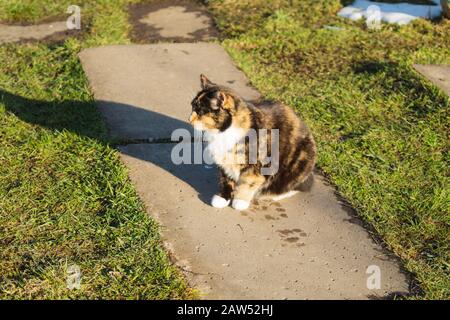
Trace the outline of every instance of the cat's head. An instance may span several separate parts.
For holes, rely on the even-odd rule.
[[[195,129],[203,131],[224,131],[232,124],[232,116],[236,108],[237,100],[228,88],[223,87],[213,83],[204,74],[200,75],[201,85],[201,90],[191,102],[192,112],[188,120]]]

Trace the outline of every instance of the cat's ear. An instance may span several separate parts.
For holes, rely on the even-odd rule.
[[[200,77],[201,87],[203,90],[213,86],[215,85],[203,74],[201,74]]]
[[[219,96],[220,107],[224,108],[222,109],[227,109],[229,110],[234,109],[235,105],[235,101],[233,97],[230,95],[221,91],[220,91],[218,96]]]
[[[234,106],[234,102],[232,98],[225,93],[221,91],[218,91],[215,93],[215,97],[209,100],[211,109],[215,110],[222,109],[230,109]]]

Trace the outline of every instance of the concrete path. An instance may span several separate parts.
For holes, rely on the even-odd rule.
[[[29,25],[25,26],[0,24],[0,43],[15,42],[23,41],[27,40],[41,40],[56,34],[61,33],[67,31],[66,21],[56,21],[58,22],[45,23],[37,25]]]
[[[450,65],[421,65],[417,64],[413,66],[415,69],[433,83],[440,88],[450,97]]]
[[[408,280],[400,271],[398,263],[376,244],[347,207],[337,199],[332,188],[318,175],[312,191],[276,203],[260,201],[243,213],[229,209],[217,210],[207,204],[216,190],[216,170],[199,165],[174,165],[170,156],[174,143],[132,143],[119,148],[124,162],[130,170],[130,176],[150,214],[162,224],[165,245],[192,285],[201,290],[206,299],[243,299],[247,298],[268,299],[361,299],[386,297],[394,293],[408,293]],[[134,142],[149,138],[158,139],[169,138],[175,128],[188,128],[186,120],[190,112],[190,102],[199,87],[199,74],[204,73],[215,81],[229,85],[248,99],[255,99],[260,95],[247,84],[247,79],[233,64],[222,48],[217,44],[198,43],[194,44],[172,44],[113,46],[88,49],[79,54],[93,90],[113,136],[122,140]],[[368,268],[381,272],[381,289],[369,289],[366,284],[370,275],[365,273]]]

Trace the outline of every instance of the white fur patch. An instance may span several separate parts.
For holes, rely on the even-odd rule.
[[[239,210],[239,211],[248,209],[250,205],[251,204],[247,201],[239,199],[233,199],[232,203],[232,207],[237,210]]]
[[[211,201],[211,205],[216,208],[224,208],[228,206],[230,202],[230,200],[228,200],[218,195],[214,195]]]
[[[232,125],[223,132],[208,130],[204,132],[205,139],[207,143],[205,150],[214,162],[222,167],[227,175],[232,179],[237,181],[241,172],[229,164],[235,164],[237,161],[237,157],[231,150],[245,137],[246,131],[243,129]]]

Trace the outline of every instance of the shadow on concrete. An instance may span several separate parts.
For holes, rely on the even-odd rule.
[[[152,144],[150,149],[148,145],[137,145],[119,146],[120,151],[124,154],[128,156],[149,162],[163,169],[190,186],[197,192],[198,199],[209,206],[211,199],[218,191],[217,180],[218,182],[217,170],[215,166],[207,166],[203,164],[194,164],[193,161],[193,148],[191,143],[183,143],[177,146],[181,146],[191,150],[191,160],[193,164],[185,164],[175,165],[171,158],[171,153],[175,144],[170,144],[158,145]],[[158,152],[153,151],[158,150]]]
[[[189,131],[193,136],[193,128],[188,123],[158,112],[145,109],[127,104],[100,100],[96,103],[110,129],[109,134],[115,145],[135,143],[162,142],[168,142],[174,130],[179,129],[183,129]],[[191,108],[188,100],[186,103],[186,120],[188,119]]]

